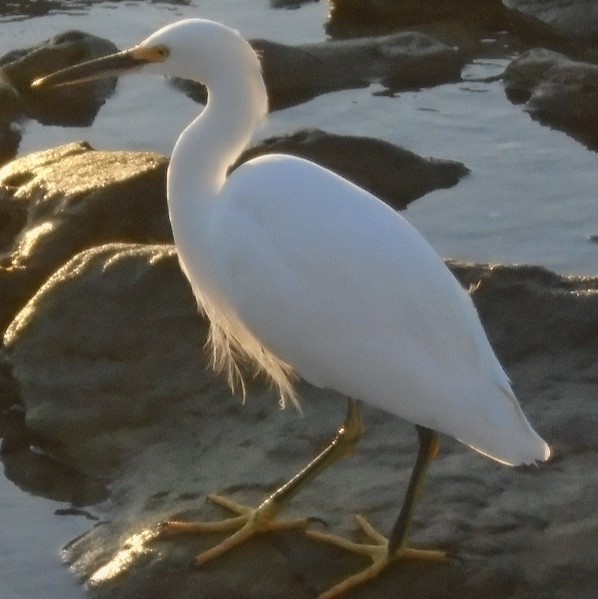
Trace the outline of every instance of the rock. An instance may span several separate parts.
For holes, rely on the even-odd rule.
[[[269,138],[243,152],[238,164],[260,155],[271,153],[286,153],[307,158],[338,173],[373,193],[396,209],[404,209],[409,203],[434,189],[452,187],[470,171],[461,163],[430,158],[425,159],[407,150],[381,140],[363,137],[334,135],[317,129],[305,129],[289,135]]]
[[[15,156],[21,140],[21,130],[18,124],[14,122],[21,114],[22,110],[20,93],[14,88],[0,67],[0,166]]]
[[[534,29],[544,32],[556,33],[564,37],[584,38],[595,43],[598,38],[598,4],[593,0],[502,0],[503,4],[515,15]]]
[[[378,37],[289,46],[264,40],[252,40],[251,44],[260,56],[271,110],[280,109],[304,102],[321,94],[356,87],[365,87],[373,81],[381,81],[391,90],[415,89],[458,80],[465,60],[459,51],[442,43],[423,33],[410,32]],[[173,81],[193,98],[201,101],[205,99],[205,92],[199,84],[186,81]]]
[[[30,90],[30,83],[39,77],[74,64],[103,56],[119,50],[112,42],[80,31],[68,31],[42,42],[35,47],[13,51],[0,57],[0,77],[18,93],[17,97],[6,108],[6,102],[0,102],[0,106],[5,112],[0,113],[0,120],[6,120],[8,115],[12,119],[17,113],[35,119],[44,124],[71,126],[84,126],[92,123],[99,109],[116,87],[116,78],[101,79],[73,86],[39,90]],[[3,94],[0,88],[0,101]]]
[[[323,93],[347,88],[366,86],[373,81],[381,80],[392,90],[414,89],[459,80],[465,58],[454,48],[447,46],[427,35],[415,31],[379,37],[327,42],[290,47],[262,40],[255,40],[251,43],[261,56],[264,73],[270,104],[274,109],[302,102]]]
[[[84,143],[73,143],[50,150],[34,153],[5,165],[0,171],[0,295],[3,299],[0,314],[0,331],[4,329],[16,313],[50,275],[74,255],[85,248],[112,241],[168,242],[172,240],[165,199],[166,158],[153,153],[97,152]]]
[[[23,366],[25,361],[37,363],[37,374],[32,377],[28,368],[16,367],[13,371],[23,397],[45,396],[61,402],[59,411],[46,401],[27,402],[27,427],[48,452],[83,473],[104,474],[120,461],[132,429],[143,426],[153,419],[152,411],[168,404],[168,399],[196,397],[213,377],[211,373],[202,376],[202,347],[206,338],[190,288],[182,275],[172,246],[112,245],[93,247],[77,255],[49,278],[7,329],[4,340],[11,356]],[[42,315],[52,326],[40,329],[37,317]],[[177,376],[162,376],[168,363]],[[132,313],[125,313],[117,306],[127,306]],[[71,332],[67,335],[56,335],[59,329]],[[27,341],[38,344],[39,353]],[[107,454],[99,447],[111,446]],[[186,341],[179,333],[187,330]],[[101,306],[95,301],[102,296]]]
[[[531,266],[478,265],[450,262],[450,267],[465,287],[475,287],[471,293],[483,321],[492,323],[493,331],[492,338],[493,346],[505,364],[516,364],[536,354],[549,353],[570,355],[580,349],[584,352],[598,342],[598,303],[593,293],[598,287],[598,279],[587,277],[563,277],[541,267]]]
[[[21,97],[18,91],[11,82],[5,72],[0,67],[0,123],[4,126],[17,118],[21,113]]]
[[[596,107],[598,103],[598,65],[572,60],[561,54],[541,48],[537,48],[524,53],[513,60],[505,70],[503,76],[507,97],[515,103],[525,102],[525,108],[535,119],[566,132],[595,150],[598,149],[598,119],[596,119]]]
[[[311,597],[363,565],[359,559],[295,533],[266,534],[199,570],[189,565],[194,554],[214,544],[220,537],[157,537],[156,523],[177,513],[186,518],[220,518],[222,511],[202,503],[206,493],[218,491],[253,505],[308,461],[325,443],[344,414],[344,399],[302,384],[304,416],[277,409],[274,394],[255,384],[244,407],[204,365],[201,354],[206,332],[171,246],[110,245],[83,251],[56,273],[15,319],[5,335],[6,355],[18,384],[29,427],[46,450],[72,467],[109,478],[112,500],[91,510],[104,521],[65,548],[69,563],[94,596],[105,598],[193,597],[200,588],[202,597]],[[526,413],[554,448],[554,460],[539,467],[511,469],[485,459],[450,439],[442,438],[443,450],[431,468],[426,493],[416,512],[412,543],[442,547],[458,555],[460,561],[432,567],[409,563],[390,568],[382,578],[355,593],[361,597],[415,596],[424,598],[541,597],[592,596],[595,582],[595,500],[598,489],[595,395],[598,378],[598,279],[560,277],[542,269],[451,264],[464,284],[480,283],[473,292],[488,331],[510,373]],[[359,511],[386,532],[395,519],[417,447],[412,425],[364,406],[366,436],[355,454],[316,480],[290,503],[287,516],[309,515],[326,520],[334,532],[352,534],[351,512]]]
[[[307,3],[315,1],[313,0],[270,0],[270,7],[277,9],[298,9],[301,5]]]
[[[480,44],[480,40],[495,37],[498,31],[503,33],[510,27],[507,19],[508,13],[499,0],[440,0],[422,3],[416,0],[330,0],[331,7],[325,31],[334,38],[347,38],[382,35],[402,29],[418,29],[434,36],[451,46],[458,46],[462,52],[471,51],[476,55],[487,55],[487,43]]]
[[[7,162],[15,157],[22,137],[21,127],[15,123],[0,123],[0,167]]]
[[[476,5],[483,5],[486,10],[494,4],[496,0],[481,0],[477,3],[470,0],[439,0],[433,3],[422,3],[417,0],[331,0],[331,19],[365,21],[390,21],[394,24],[408,25],[435,21],[458,14],[470,13],[476,9]]]
[[[425,23],[432,23],[457,17],[465,23],[474,19],[490,22],[503,21],[505,9],[510,17],[525,25],[532,33],[549,34],[581,39],[595,42],[598,37],[598,6],[594,0],[501,0],[481,0],[477,2],[470,0],[440,0],[436,2],[423,4],[415,0],[331,0],[331,22],[354,22],[363,27],[367,23],[392,24],[396,26],[406,26]]]
[[[70,258],[83,249],[110,242],[168,243],[172,238],[165,197],[167,158],[153,153],[117,152],[99,152],[83,143],[73,143],[17,159],[0,170],[0,293],[4,300],[0,308],[0,331],[4,329],[16,313],[50,275]],[[430,190],[453,185],[468,171],[461,163],[421,158],[407,151],[373,139],[334,136],[320,131],[304,131],[288,137],[270,140],[244,154],[243,160],[264,153],[284,150],[315,159],[380,195],[396,207],[401,207]],[[375,163],[364,170],[363,161],[354,157],[365,153],[375,158]],[[409,169],[410,177],[400,178],[405,169]]]

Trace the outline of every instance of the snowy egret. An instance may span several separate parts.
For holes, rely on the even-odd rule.
[[[206,109],[179,135],[168,170],[168,208],[179,259],[201,308],[210,320],[214,367],[226,373],[231,384],[241,380],[236,357],[251,361],[273,381],[282,401],[299,401],[293,384],[297,375],[321,388],[332,389],[349,397],[347,418],[328,447],[292,479],[252,509],[217,495],[210,498],[238,515],[218,523],[166,522],[168,530],[195,532],[226,529],[234,534],[197,558],[198,564],[214,558],[258,532],[308,526],[309,521],[275,519],[283,507],[303,486],[331,464],[351,452],[363,433],[358,401],[364,401],[417,424],[420,447],[403,506],[388,541],[361,518],[358,522],[374,545],[359,545],[312,530],[308,534],[370,557],[373,565],[331,589],[325,596],[334,596],[377,575],[387,564],[399,559],[444,560],[444,553],[407,548],[411,518],[430,462],[438,450],[438,431],[450,435],[483,454],[506,465],[528,464],[549,458],[549,448],[528,423],[493,352],[469,296],[424,238],[396,212],[367,192],[335,174],[308,161],[287,155],[260,156],[227,174],[267,112],[267,96],[257,55],[237,32],[208,20],[188,19],[163,28],[132,49],[57,72],[34,82],[33,87],[61,85],[130,71],[182,77],[204,83],[209,91]]]

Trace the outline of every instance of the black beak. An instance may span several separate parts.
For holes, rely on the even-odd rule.
[[[162,62],[165,58],[163,50],[149,47],[136,47],[134,48],[65,68],[33,81],[31,87],[36,89],[62,86],[101,78],[118,76],[152,62]]]

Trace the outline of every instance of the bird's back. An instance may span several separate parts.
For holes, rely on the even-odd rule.
[[[393,210],[368,193],[324,169],[301,159],[284,156],[267,156],[248,163],[233,173],[223,191],[213,222],[213,254],[222,289],[245,326],[265,348],[291,366],[310,383],[358,398],[406,419],[453,436],[494,459],[513,464],[546,459],[548,448],[528,423],[489,344],[470,298],[424,238]]]

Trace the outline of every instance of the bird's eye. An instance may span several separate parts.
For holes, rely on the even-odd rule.
[[[159,46],[155,46],[154,51],[155,49],[156,54],[160,59],[164,60],[169,57],[170,52],[167,46],[163,45],[157,45]]]

